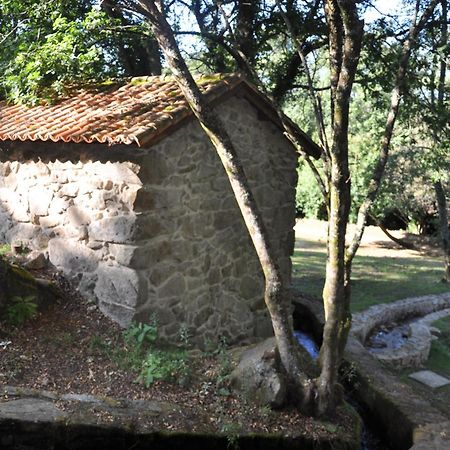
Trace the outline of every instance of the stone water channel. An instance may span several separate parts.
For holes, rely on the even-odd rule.
[[[370,419],[368,418],[364,408],[356,399],[352,398],[351,394],[347,393],[346,396],[346,401],[352,405],[360,415],[363,421],[361,440],[361,450],[390,450],[391,448],[380,438],[379,433],[370,423]],[[295,336],[298,342],[309,354],[315,361],[319,357],[319,347],[311,334],[300,330],[295,331]]]
[[[450,450],[450,421],[448,416],[441,411],[431,402],[431,398],[420,395],[413,388],[385,369],[383,356],[394,355],[406,365],[427,357],[432,337],[429,328],[432,322],[448,314],[450,307],[450,292],[438,295],[430,295],[402,300],[387,304],[376,305],[361,313],[354,314],[343,362],[343,383],[347,391],[352,393],[347,402],[356,401],[355,407],[362,406],[360,414],[366,422],[378,430],[378,435],[388,442],[393,449],[436,450]],[[320,342],[324,323],[324,314],[321,302],[298,293],[294,297],[294,324],[297,329],[301,329],[316,342]],[[376,329],[384,324],[395,322],[402,328],[403,321],[414,321],[407,327],[395,331],[399,338],[392,338],[398,348],[386,351],[381,358],[370,351],[364,345]],[[389,449],[388,445],[382,443],[380,449]],[[373,448],[364,442],[363,449]],[[419,338],[426,335],[425,341]],[[407,340],[402,334],[409,335]],[[403,346],[398,345],[403,340]]]

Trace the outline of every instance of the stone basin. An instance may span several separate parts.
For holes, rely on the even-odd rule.
[[[379,360],[398,367],[420,367],[428,358],[431,346],[432,336],[430,329],[431,323],[440,318],[450,314],[450,293],[438,295],[431,295],[405,299],[393,303],[376,305],[361,313],[354,315],[351,333],[364,345],[368,347],[369,351]],[[388,326],[394,322],[399,325],[393,330],[386,330],[391,336],[391,346],[386,341],[386,346],[378,345],[373,346],[369,344],[378,341],[373,336],[374,332],[382,326]],[[395,336],[396,331],[400,336]]]

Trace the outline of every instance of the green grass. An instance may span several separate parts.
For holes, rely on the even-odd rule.
[[[441,334],[438,340],[432,342],[429,358],[421,369],[425,369],[433,371],[445,377],[450,378],[450,317],[448,316],[435,322],[432,325],[441,330]],[[411,379],[408,375],[420,369],[416,368],[396,369],[390,368],[391,372],[400,378],[404,383],[408,384],[417,392],[430,400],[433,405],[442,411],[445,415],[450,415],[450,385],[444,386],[436,389],[432,389],[416,381]]]
[[[435,322],[432,325],[440,330],[441,334],[438,340],[433,340],[429,358],[425,366],[430,370],[437,372],[446,377],[450,377],[450,316],[448,316]]]
[[[442,262],[437,258],[421,257],[383,257],[361,256],[357,255],[353,263],[352,282],[352,312],[359,312],[375,304],[392,302],[403,298],[442,293],[450,291],[450,287],[439,281],[442,277]],[[324,248],[324,244],[308,242],[308,249],[296,249],[292,258],[293,264],[293,283],[300,291],[320,297],[322,292],[324,282],[326,255]]]

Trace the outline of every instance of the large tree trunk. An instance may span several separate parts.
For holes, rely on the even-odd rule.
[[[186,65],[180,53],[171,29],[166,20],[162,8],[161,1],[156,5],[154,1],[148,0],[138,0],[139,10],[149,21],[155,36],[166,58],[167,63],[190,106],[215,148],[225,169],[235,196],[258,256],[264,273],[266,282],[265,293],[265,301],[270,315],[281,360],[291,382],[297,389],[303,402],[308,403],[311,384],[303,372],[298,355],[298,346],[293,333],[290,303],[285,289],[280,271],[270,244],[268,235],[249,186],[248,182],[236,151],[220,119],[210,106],[206,103]]]
[[[363,23],[359,21],[355,3],[351,1],[342,0],[325,0],[325,12],[329,29],[330,67],[333,137],[330,152],[331,161],[330,208],[328,231],[328,251],[326,269],[326,279],[323,294],[326,323],[324,329],[323,342],[320,354],[321,372],[318,385],[319,401],[319,414],[331,412],[340,399],[338,395],[338,370],[350,327],[351,319],[349,307],[350,297],[350,289],[345,284],[345,238],[350,206],[350,177],[348,163],[348,124],[350,96],[360,53],[363,33]]]
[[[442,184],[439,179],[438,181],[434,183],[434,187],[436,195],[439,217],[439,225],[442,241],[442,245],[444,260],[444,276],[443,281],[450,284],[450,240],[449,223],[449,219],[447,211],[447,205],[445,193]]]

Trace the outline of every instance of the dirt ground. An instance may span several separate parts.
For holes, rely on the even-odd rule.
[[[82,297],[59,273],[49,271],[38,275],[53,279],[62,289],[62,298],[19,327],[14,327],[0,319],[0,403],[2,399],[2,386],[11,386],[61,394],[88,394],[103,398],[114,399],[153,400],[176,405],[181,412],[170,424],[163,422],[157,417],[149,419],[153,421],[152,426],[175,431],[190,431],[231,434],[242,433],[281,433],[287,436],[308,436],[315,440],[334,438],[337,429],[342,435],[351,434],[352,421],[347,411],[341,410],[330,422],[314,420],[301,414],[296,408],[290,407],[275,412],[266,407],[257,406],[250,400],[232,390],[229,385],[228,376],[232,366],[232,362],[226,351],[201,352],[194,349],[189,351],[187,379],[182,383],[177,379],[169,381],[156,380],[149,388],[137,380],[138,374],[135,370],[123,366],[123,356],[128,350],[124,342],[123,330],[100,312],[96,306]],[[117,359],[117,350],[122,350],[122,360]]]
[[[412,250],[402,247],[387,237],[379,227],[375,226],[367,226],[364,233],[358,254],[362,256],[387,257],[416,257],[423,255],[437,257],[441,254],[437,240],[431,240],[428,238],[412,234],[402,230],[390,230],[389,232],[395,237],[406,241],[415,245],[418,250]],[[307,249],[313,247],[318,251],[322,250],[326,251],[325,247],[327,230],[327,222],[313,219],[298,219],[295,227],[296,247]],[[352,238],[355,228],[355,224],[349,224],[347,232],[347,242]],[[318,243],[324,246],[317,246]]]

